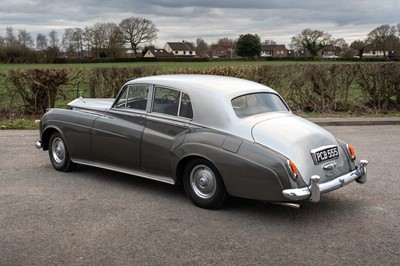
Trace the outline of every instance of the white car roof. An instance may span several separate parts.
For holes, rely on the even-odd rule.
[[[251,138],[250,133],[250,126],[253,122],[248,119],[239,119],[234,112],[231,102],[232,99],[241,95],[259,92],[263,92],[276,93],[276,91],[264,85],[252,81],[236,78],[223,76],[205,75],[177,74],[179,75],[166,75],[143,77],[128,82],[127,85],[134,84],[149,84],[170,87],[188,93],[191,100],[194,115],[192,123],[201,126],[224,131],[243,136],[243,130],[247,138]]]
[[[211,75],[178,74],[180,75],[165,75],[145,77],[136,79],[130,82],[137,83],[148,83],[166,86],[178,89],[188,92],[200,93],[209,95],[212,94],[218,94],[218,96],[223,98],[232,96],[232,98],[241,95],[260,91],[276,93],[273,89],[255,82],[243,79],[231,77]]]

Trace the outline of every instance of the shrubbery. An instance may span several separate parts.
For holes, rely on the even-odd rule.
[[[81,88],[87,96],[100,98],[115,97],[123,84],[130,79],[144,76],[164,74],[208,74],[238,77],[255,81],[271,87],[278,91],[288,103],[293,110],[301,112],[314,112],[323,113],[344,112],[356,114],[398,112],[400,111],[400,63],[394,62],[385,62],[383,63],[328,64],[302,64],[220,67],[200,69],[189,69],[169,70],[153,67],[111,68],[75,69],[40,69],[10,70],[5,76],[7,81],[13,85],[8,87],[10,95],[18,95],[24,107],[23,112],[30,114],[41,114],[49,107],[54,107],[56,101],[68,101],[78,97]],[[73,88],[66,92],[65,85]]]

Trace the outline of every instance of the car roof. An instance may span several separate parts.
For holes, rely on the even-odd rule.
[[[273,89],[255,82],[243,79],[225,76],[193,74],[178,74],[176,75],[165,75],[144,77],[133,80],[128,83],[147,83],[171,87],[174,88],[189,92],[213,95],[217,94],[220,97],[233,97],[245,94],[262,91],[276,93]]]
[[[253,123],[247,119],[239,119],[234,112],[231,102],[232,99],[241,95],[260,92],[276,93],[276,91],[264,85],[251,81],[243,79],[223,76],[207,75],[178,74],[176,75],[166,75],[143,77],[129,81],[126,85],[141,84],[146,84],[164,86],[180,90],[189,94],[194,113],[192,123],[201,126],[221,130],[226,132],[233,133],[245,130],[247,134],[247,138],[251,138],[250,131],[243,126],[245,120],[249,123]]]

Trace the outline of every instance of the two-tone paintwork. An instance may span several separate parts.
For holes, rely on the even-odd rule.
[[[145,85],[150,90],[146,110],[122,110],[113,107],[114,99],[89,99],[79,98],[69,104],[71,110],[61,109],[51,109],[41,119],[41,146],[44,150],[48,149],[48,142],[52,132],[57,131],[62,134],[73,162],[109,169],[174,184],[182,182],[184,165],[195,158],[204,158],[213,164],[220,174],[229,195],[260,200],[287,202],[298,198],[289,198],[283,194],[283,190],[307,188],[311,183],[311,176],[320,176],[318,182],[322,184],[356,170],[355,162],[351,159],[344,143],[336,139],[333,135],[316,125],[292,114],[289,108],[284,112],[271,112],[238,119],[232,107],[231,100],[240,95],[263,92],[277,94],[273,89],[257,83],[241,79],[226,77],[202,75],[165,75],[135,79],[123,86]],[[151,112],[152,100],[156,86],[175,89],[187,93],[190,97],[193,110],[193,118],[180,117]],[[339,149],[339,158],[326,163],[315,164],[310,151],[329,145],[336,145]],[[293,161],[298,168],[299,178],[293,180],[287,160]],[[329,162],[334,166],[326,167]]]

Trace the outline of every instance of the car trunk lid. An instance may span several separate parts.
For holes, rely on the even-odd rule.
[[[349,170],[348,164],[345,163],[346,157],[345,153],[340,147],[335,137],[329,132],[313,123],[292,114],[283,114],[279,116],[271,116],[255,124],[252,129],[252,136],[255,142],[270,148],[282,154],[295,163],[304,181],[308,184],[312,175],[319,175],[321,178],[321,182],[328,181]],[[337,147],[339,155],[339,157],[325,160],[321,162],[317,162],[314,154],[314,159],[312,153],[313,152],[326,149],[328,147]],[[329,164],[334,164],[333,166],[325,167]]]

